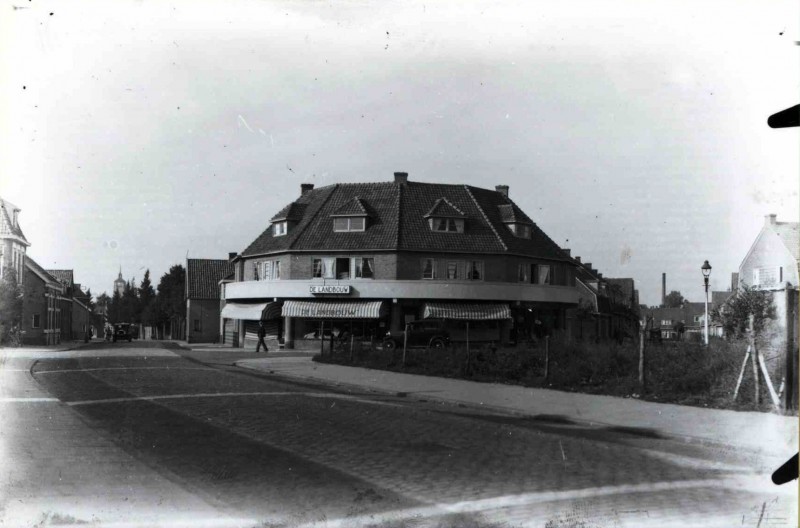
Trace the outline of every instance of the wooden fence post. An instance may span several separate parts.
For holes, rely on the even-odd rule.
[[[353,363],[354,359],[354,335],[351,334],[350,343],[350,362]]]
[[[408,323],[406,323],[404,333],[403,349],[402,362],[402,366],[405,367],[406,365],[407,342],[408,330]]]
[[[544,376],[545,380],[547,380],[549,375],[549,335],[545,335],[545,361]]]
[[[465,374],[469,373],[470,359],[470,354],[469,331],[469,320],[466,323],[466,353]]]
[[[759,383],[758,360],[758,350],[755,343],[754,324],[754,317],[751,313],[749,317],[749,338],[752,349],[752,354],[751,359],[754,378],[754,403],[757,409],[760,404]]]
[[[320,324],[320,334],[319,336],[321,345],[320,352],[320,356],[323,357],[324,355],[324,319]]]
[[[646,390],[646,374],[645,351],[646,322],[641,325],[639,335],[639,383],[643,395]]]

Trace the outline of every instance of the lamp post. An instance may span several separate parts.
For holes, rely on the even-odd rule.
[[[708,296],[709,278],[712,268],[707,259],[701,267],[701,270],[704,278],[705,296],[705,315],[704,319],[705,329],[705,345],[708,346],[709,342],[708,317]]]

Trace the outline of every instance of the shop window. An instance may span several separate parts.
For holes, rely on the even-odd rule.
[[[353,257],[352,262],[353,278],[359,278],[372,279],[374,276],[374,258]]]
[[[422,263],[422,279],[436,279],[436,263],[435,259],[429,259],[424,259]]]
[[[443,232],[464,233],[464,219],[448,218],[429,218],[429,225],[432,231]]]
[[[32,322],[31,327],[35,329],[37,329],[41,327],[41,319],[40,314],[33,314],[32,317]]]
[[[457,280],[461,278],[461,271],[460,273],[461,263],[458,261],[447,261],[447,273],[446,278],[449,280]]]
[[[466,279],[471,280],[484,280],[484,276],[483,261],[467,261]]]
[[[336,217],[334,220],[334,226],[333,228],[335,232],[363,232],[365,229],[365,217]]]
[[[277,222],[273,224],[273,236],[282,236],[287,234],[288,228],[288,221],[283,221],[281,222]]]

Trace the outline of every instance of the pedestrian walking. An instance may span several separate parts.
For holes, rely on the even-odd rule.
[[[266,329],[263,321],[260,321],[259,325],[258,334],[258,342],[257,346],[256,353],[259,353],[262,346],[263,345],[265,353],[269,352],[265,339],[266,333]]]

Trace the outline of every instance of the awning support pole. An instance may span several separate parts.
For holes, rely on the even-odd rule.
[[[320,354],[321,357],[324,356],[324,320],[320,320],[320,334],[319,336],[321,345]]]

